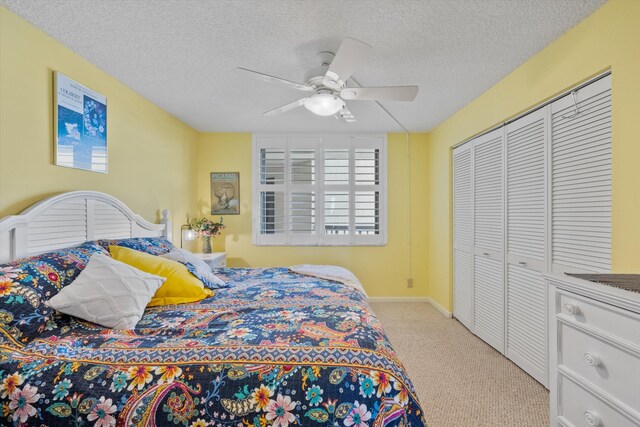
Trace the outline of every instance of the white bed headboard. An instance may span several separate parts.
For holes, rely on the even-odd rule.
[[[36,203],[19,214],[2,218],[0,222],[0,262],[5,262],[79,244],[89,240],[137,237],[164,237],[171,241],[171,223],[166,209],[162,211],[162,224],[154,224],[133,213],[123,202],[107,194],[93,191],[74,191],[53,196]]]

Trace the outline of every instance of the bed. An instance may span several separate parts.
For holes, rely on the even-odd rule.
[[[147,222],[113,197],[97,192],[72,192],[46,199],[23,213],[0,221],[0,327],[0,425],[191,426],[285,427],[292,426],[424,426],[424,416],[412,384],[361,290],[346,283],[296,273],[286,268],[218,268],[214,272],[230,286],[197,303],[148,308],[134,330],[115,330],[50,311],[39,303],[75,278],[102,239],[128,239],[153,255],[168,249],[171,229],[168,213],[164,211],[160,225]]]

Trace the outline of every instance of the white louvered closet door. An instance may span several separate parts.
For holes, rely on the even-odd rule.
[[[473,313],[474,306],[473,271],[473,144],[466,144],[453,150],[453,225],[454,259],[453,277],[454,295],[454,316],[473,333],[474,328]]]
[[[611,77],[607,76],[579,89],[575,96],[571,94],[513,121],[505,127],[473,139],[453,150],[454,254],[454,315],[474,333],[504,354],[546,387],[548,380],[547,288],[542,274],[549,272],[609,272],[611,264]]]
[[[498,129],[473,140],[474,186],[473,196],[474,220],[474,276],[474,333],[499,351],[504,353],[504,271],[503,230],[504,226],[503,213],[503,129]]]
[[[506,129],[506,224],[507,260],[506,283],[506,356],[516,363],[542,384],[547,385],[548,368],[547,353],[547,296],[546,285],[541,273],[546,271],[547,212],[546,207],[547,194],[546,177],[546,155],[548,144],[548,108],[545,107],[509,124]]]
[[[578,107],[576,112],[574,97],[570,95],[552,103],[552,267],[552,272],[609,272],[611,268],[611,76],[607,76],[577,91],[576,98]]]

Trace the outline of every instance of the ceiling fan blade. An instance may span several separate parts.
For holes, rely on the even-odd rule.
[[[255,77],[261,80],[272,83],[276,83],[292,88],[299,90],[310,92],[314,91],[313,87],[277,77],[266,74],[248,69],[241,67],[237,67],[237,69],[250,73]]]
[[[303,98],[301,99],[296,101],[282,106],[266,112],[262,115],[269,116],[275,116],[296,108],[297,108],[303,105],[308,98]]]
[[[343,41],[340,47],[336,53],[323,80],[324,85],[331,88],[339,89],[343,86],[340,84],[346,82],[353,73],[361,64],[365,62],[369,55],[371,50],[371,46],[361,41],[347,37]]]
[[[341,91],[340,97],[346,100],[358,100],[381,101],[413,101],[417,95],[419,88],[418,86],[393,86],[391,87],[372,87],[368,88],[364,87],[354,88],[346,88]]]

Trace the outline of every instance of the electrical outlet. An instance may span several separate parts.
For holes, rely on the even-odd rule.
[[[407,281],[407,287],[409,288],[413,288],[413,280],[412,278],[408,278]]]

